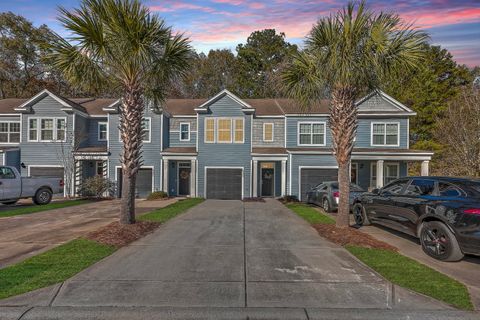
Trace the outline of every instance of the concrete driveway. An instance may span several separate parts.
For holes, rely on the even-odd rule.
[[[3,304],[24,312],[22,319],[97,319],[201,319],[297,319],[338,318],[380,319],[386,317],[393,319],[419,315],[435,315],[435,319],[458,317],[459,313],[436,301],[393,286],[358,261],[345,250],[323,239],[304,221],[275,200],[270,200],[265,203],[208,200],[169,222],[150,235],[126,247],[62,284],[33,293],[2,301]],[[9,309],[13,315],[16,309]]]
[[[104,226],[118,219],[120,204],[119,200],[107,200],[87,204],[29,214],[10,217],[0,218],[0,268],[23,260],[31,256],[36,255],[51,248]],[[138,201],[136,204],[138,214],[147,212],[159,207],[165,206],[175,201],[175,199],[163,201]]]

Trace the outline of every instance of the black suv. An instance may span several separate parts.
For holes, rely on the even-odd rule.
[[[380,189],[375,189],[370,193],[363,193],[356,201],[353,208],[355,222],[359,225],[379,224],[420,238],[421,244],[425,253],[439,260],[448,261],[457,261],[463,258],[464,254],[480,255],[480,180],[446,177],[410,177],[396,180]]]

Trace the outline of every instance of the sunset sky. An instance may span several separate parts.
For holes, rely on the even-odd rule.
[[[333,0],[310,0],[300,1],[278,0],[183,0],[179,1],[163,0],[145,0],[144,3],[160,15],[177,31],[183,32],[190,37],[195,48],[199,51],[207,52],[211,49],[222,48],[235,49],[236,44],[243,42],[252,31],[268,28],[274,28],[285,33],[289,42],[300,44],[317,19],[343,7],[347,1]],[[451,51],[457,62],[471,66],[480,65],[480,0],[410,0],[390,1],[372,0],[367,2],[372,9],[398,12],[402,17],[429,32],[432,44],[439,44]],[[66,35],[56,20],[57,6],[61,4],[67,8],[72,8],[79,4],[79,0],[0,0],[0,11],[10,11],[24,16],[33,21],[35,25],[46,24],[62,35]]]

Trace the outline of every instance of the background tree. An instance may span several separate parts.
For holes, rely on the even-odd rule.
[[[438,122],[433,135],[438,141],[442,141],[443,145],[438,155],[437,168],[442,174],[455,176],[480,177],[480,90],[470,86],[466,86],[455,99],[450,102],[444,112],[443,117],[437,119]]]
[[[137,0],[82,0],[80,8],[70,11],[61,7],[59,20],[65,29],[74,35],[67,40],[57,36],[51,44],[49,58],[53,66],[62,72],[71,83],[86,89],[100,90],[105,87],[119,88],[122,93],[120,112],[120,134],[123,145],[121,157],[122,171],[122,200],[120,222],[126,224],[135,223],[135,190],[137,174],[142,162],[141,153],[143,134],[143,120],[145,104],[150,101],[157,106],[165,97],[166,87],[172,78],[183,75],[187,67],[190,54],[190,47],[186,38],[181,35],[174,35],[161,18],[151,12]]]
[[[285,41],[285,35],[283,32],[277,33],[276,29],[267,29],[251,33],[245,44],[239,44],[236,49],[238,62],[237,67],[237,86],[235,92],[244,98],[265,98],[281,96],[281,88],[277,86],[277,79],[280,78],[282,67],[287,60],[288,62],[296,51],[298,47]]]
[[[351,156],[357,125],[357,109],[354,102],[369,90],[380,88],[384,80],[399,72],[417,67],[424,57],[424,44],[428,37],[425,33],[412,29],[410,25],[403,22],[398,15],[381,12],[377,13],[367,10],[364,1],[357,5],[351,2],[346,8],[328,17],[320,19],[307,37],[305,50],[296,56],[294,61],[284,73],[284,80],[288,93],[299,101],[305,110],[312,106],[327,92],[331,98],[329,125],[332,135],[333,151],[339,167],[339,185],[340,195],[336,225],[342,227],[349,227],[349,192],[350,176],[349,171]]]

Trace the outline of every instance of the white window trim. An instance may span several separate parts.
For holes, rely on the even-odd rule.
[[[108,122],[98,122],[97,127],[97,135],[98,141],[107,141],[108,139]],[[106,125],[106,139],[102,139],[100,138],[101,134],[100,136],[101,131],[100,129],[101,125]]]
[[[151,134],[152,126],[151,117],[144,117],[142,120],[142,121],[145,120],[149,121],[148,139],[149,140],[142,140],[142,143],[151,143]],[[119,128],[118,133],[119,142],[123,142],[121,138],[121,131]]]
[[[189,141],[191,140],[191,136],[190,125],[192,125],[188,122],[180,122],[179,127],[179,141]],[[182,139],[182,125],[187,125],[188,127],[188,132],[187,130],[188,136],[188,138],[186,139]]]
[[[216,140],[218,144],[231,144],[233,141],[233,128],[234,124],[233,123],[233,119],[229,117],[219,117],[215,119],[216,125],[216,131],[215,129]],[[219,136],[219,132],[220,132],[219,128],[219,124],[218,124],[220,120],[229,120],[230,122],[230,140],[228,141],[220,141]]]
[[[396,147],[400,146],[400,122],[371,122],[371,146],[391,147]],[[378,125],[376,124],[380,124],[385,126],[384,138],[385,144],[374,144],[373,139],[373,135],[374,137],[373,131],[374,125]],[[386,144],[386,134],[387,136],[386,130],[386,126],[390,124],[394,124],[397,125],[397,143],[395,144]]]
[[[245,119],[242,117],[233,117],[232,120],[232,137],[233,143],[239,144],[243,144],[245,141]],[[236,126],[236,120],[241,120],[242,122],[242,139],[241,141],[237,141],[235,140]]]
[[[68,131],[67,117],[28,117],[27,119],[28,127],[27,138],[29,142],[66,142]],[[53,120],[54,125],[53,130],[53,140],[42,140],[41,137],[41,121],[42,119],[46,119]],[[37,121],[37,139],[35,140],[30,140],[30,119],[36,119]],[[65,139],[61,140],[57,139],[58,132],[58,128],[57,124],[58,120],[64,120],[65,122]]]
[[[266,142],[273,142],[274,140],[274,123],[270,122],[267,122],[263,123],[263,141]],[[271,125],[272,129],[272,138],[271,140],[267,140],[265,137],[265,133],[266,131],[265,129],[267,125]]]
[[[205,117],[204,120],[204,143],[213,144],[211,143],[216,143],[216,121],[214,117]],[[213,141],[207,141],[207,122],[208,120],[212,120],[213,122]]]
[[[324,121],[301,121],[297,123],[297,145],[300,146],[326,146],[326,122]],[[300,141],[300,128],[302,124],[308,124],[312,126],[313,128],[313,124],[323,124],[323,129],[324,127],[323,134],[323,143],[321,144],[301,144]],[[313,140],[313,129],[310,134],[312,137],[312,142]]]
[[[8,132],[6,132],[8,135],[8,140],[10,140],[10,134],[12,133],[10,130],[10,123],[18,123],[20,128],[18,129],[21,130],[17,133],[19,133],[19,142],[3,142],[0,144],[5,145],[17,145],[22,142],[22,125],[21,121],[15,121],[2,120],[0,123],[8,123]]]
[[[387,178],[386,174],[387,170],[387,166],[393,165],[397,167],[397,172],[396,179],[400,178],[400,163],[398,162],[384,162],[384,164],[383,185],[386,185],[386,178]],[[373,184],[373,174],[374,172],[376,177],[376,162],[371,161],[373,162],[370,163],[370,187],[372,187],[376,188],[376,186],[377,185]],[[374,169],[375,166],[375,171]]]

